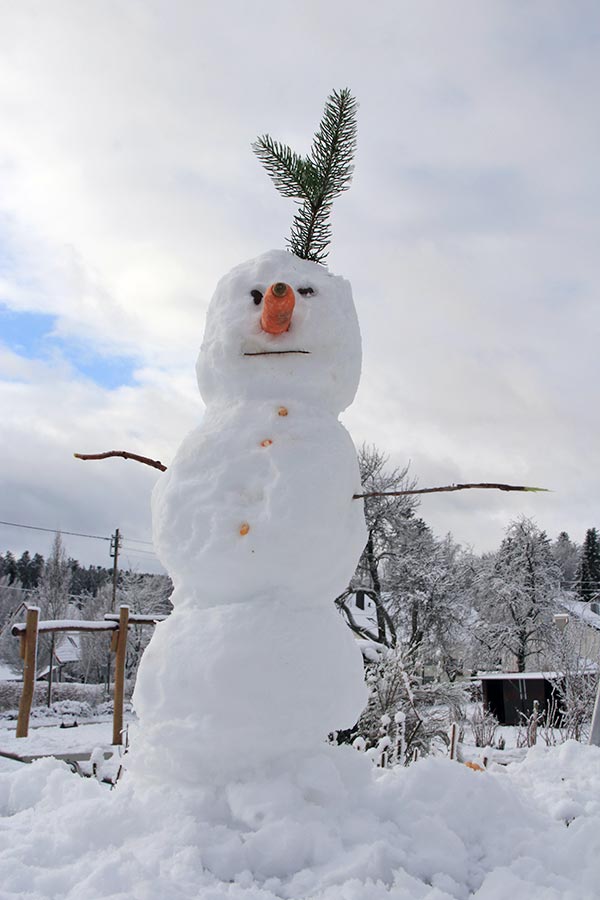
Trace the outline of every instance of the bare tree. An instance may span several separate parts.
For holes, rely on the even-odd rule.
[[[71,571],[62,540],[61,533],[57,532],[53,540],[51,551],[45,564],[37,593],[37,602],[40,607],[42,617],[48,619],[58,619],[66,617],[70,601]]]
[[[385,571],[397,550],[398,542],[407,524],[412,518],[419,501],[413,496],[373,496],[365,499],[364,504],[367,529],[367,542],[352,582],[351,588],[367,588],[376,606],[379,642],[393,646],[396,641],[395,628],[386,610],[383,594]],[[416,481],[408,477],[408,465],[402,468],[389,468],[387,456],[375,446],[363,444],[358,453],[362,484],[365,493],[408,490],[414,488]]]
[[[119,603],[129,605],[131,613],[142,614],[148,616],[169,614],[172,608],[169,599],[172,589],[171,579],[167,575],[153,574],[142,574],[130,571],[122,573],[119,589]],[[126,664],[126,678],[134,678],[143,653],[152,636],[152,627],[132,625],[129,630]]]

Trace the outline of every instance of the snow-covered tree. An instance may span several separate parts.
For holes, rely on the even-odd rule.
[[[70,618],[78,618],[77,608],[71,604],[70,592],[71,586],[71,568],[68,561],[60,532],[55,533],[50,554],[46,560],[36,593],[30,595],[40,608],[40,614],[42,619],[52,620]],[[49,668],[53,667],[55,659],[56,634],[40,635],[38,646],[38,664],[47,661]],[[49,685],[48,705],[51,701],[51,684]]]
[[[19,609],[30,595],[24,591],[18,580],[11,583],[9,574],[0,575],[0,661],[5,662],[17,667],[21,664],[19,649],[19,643],[11,634],[11,626],[14,622],[25,618],[25,613]]]
[[[68,561],[60,532],[57,532],[54,538],[50,554],[45,564],[38,588],[36,601],[40,608],[42,618],[49,619],[58,619],[66,617],[70,599],[71,577],[71,568]]]
[[[387,583],[389,587],[388,609],[404,646],[407,657],[413,658],[415,667],[436,664],[451,681],[462,669],[463,650],[466,640],[466,629],[470,616],[470,586],[473,576],[473,563],[471,554],[466,552],[448,535],[439,541],[422,521],[415,520],[405,531],[389,567]]]
[[[385,573],[398,550],[408,523],[412,521],[419,500],[411,496],[392,497],[388,496],[374,496],[365,499],[364,506],[368,538],[352,582],[352,588],[368,588],[376,605],[379,639],[382,643],[395,644],[396,640],[395,630],[387,612],[384,597]],[[408,478],[408,466],[402,468],[388,467],[388,457],[375,446],[363,444],[358,453],[362,485],[365,493],[408,490],[414,487],[415,481]]]
[[[172,589],[171,579],[167,575],[153,574],[141,574],[134,572],[124,572],[121,578],[119,588],[119,604],[129,605],[130,613],[148,616],[168,614],[172,609],[169,599]],[[143,653],[152,636],[152,627],[132,625],[129,629],[126,663],[126,678],[134,678]]]
[[[479,569],[476,586],[476,601],[478,617],[474,627],[475,638],[486,651],[488,662],[516,667],[519,672],[525,671],[530,658],[544,653],[552,642],[553,614],[555,607],[555,596],[560,584],[560,571],[554,560],[548,538],[531,519],[522,518],[510,524],[496,556],[484,559]]]
[[[596,528],[589,528],[586,533],[585,539],[581,550],[579,567],[577,575],[577,591],[582,600],[589,601],[600,592],[600,538]]]
[[[110,648],[111,634],[84,633],[79,634],[80,652],[81,656],[76,668],[77,675],[86,683],[100,684],[105,681],[106,677]],[[87,620],[100,621],[111,610],[112,592],[112,584],[107,582],[93,594],[89,594],[81,601],[82,617]]]
[[[553,557],[560,570],[560,586],[562,590],[568,591],[574,589],[580,560],[580,551],[576,543],[571,540],[567,532],[563,531],[552,545],[552,551]]]

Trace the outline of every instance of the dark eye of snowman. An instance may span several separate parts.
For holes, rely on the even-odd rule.
[[[260,290],[256,289],[255,289],[250,292],[250,293],[256,305],[260,305],[261,302],[263,298],[263,294]]]
[[[303,288],[298,288],[298,293],[303,296],[311,296],[315,294],[315,292],[314,288],[310,287],[301,287]]]

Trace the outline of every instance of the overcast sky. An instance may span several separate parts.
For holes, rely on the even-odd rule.
[[[588,527],[600,525],[600,492],[598,391],[600,9],[596,2],[498,2],[301,0],[108,2],[0,2],[0,520],[105,536],[120,527],[130,548],[125,559],[143,571],[151,566],[150,529],[149,499],[157,472],[131,462],[80,463],[71,454],[124,447],[169,462],[183,436],[203,415],[193,371],[208,302],[219,277],[240,262],[286,241],[295,206],[278,195],[249,146],[264,131],[306,153],[330,90],[348,85],[359,101],[359,143],[353,187],[336,202],[329,268],[352,281],[363,337],[363,377],[356,401],[343,418],[356,443],[374,442],[399,466],[409,461],[421,487],[464,481],[507,481],[549,487],[554,493],[435,495],[421,502],[421,514],[434,530],[485,551],[497,547],[507,523],[520,514],[532,515],[552,538],[565,529],[579,542]],[[0,549],[48,551],[50,535],[0,526]],[[84,562],[108,562],[108,542],[65,538],[68,552]]]

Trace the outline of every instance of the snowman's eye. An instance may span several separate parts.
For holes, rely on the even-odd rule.
[[[256,289],[255,289],[250,292],[250,293],[256,305],[260,305],[261,302],[263,298],[263,294],[260,290]]]
[[[298,293],[303,296],[311,296],[315,294],[315,292],[314,288],[310,287],[301,287],[303,288],[298,288]]]

